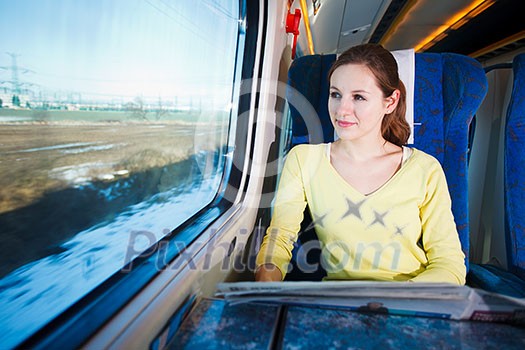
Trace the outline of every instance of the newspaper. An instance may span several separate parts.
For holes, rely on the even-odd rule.
[[[492,322],[501,322],[525,325],[525,299],[520,299],[500,294],[488,292],[466,286],[458,286],[449,284],[425,283],[367,282],[343,281],[339,282],[249,282],[223,283],[219,284],[216,296],[221,297],[231,303],[260,302],[266,302],[295,305],[319,306],[344,308],[362,312],[373,312],[403,315],[429,317],[457,320],[468,320]]]

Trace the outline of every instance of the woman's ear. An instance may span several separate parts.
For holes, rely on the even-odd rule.
[[[400,91],[397,89],[393,91],[393,92],[390,96],[386,98],[386,105],[387,113],[392,113],[396,107],[398,103],[400,96]]]

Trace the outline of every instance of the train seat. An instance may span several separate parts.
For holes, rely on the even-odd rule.
[[[483,289],[523,298],[525,297],[525,218],[523,214],[525,210],[525,154],[523,150],[525,146],[525,53],[516,56],[513,61],[513,86],[511,96],[507,110],[504,144],[504,189],[505,237],[507,252],[508,271],[489,264],[485,264],[473,266],[469,278],[472,284]]]
[[[469,124],[485,96],[487,89],[487,80],[483,69],[478,61],[463,55],[448,53],[415,53],[415,60],[413,146],[430,154],[437,158],[443,166],[452,199],[452,207],[468,269],[469,243],[469,227],[467,181],[467,157],[469,133]],[[333,129],[327,109],[328,93],[328,85],[327,72],[336,58],[335,54],[329,55],[312,55],[299,57],[294,60],[289,71],[289,86],[304,95],[314,108],[323,128],[323,138],[311,139],[305,120],[309,120],[310,116],[300,115],[298,106],[293,106],[293,102],[289,101],[292,121],[292,145],[303,143],[320,143],[333,141]],[[311,239],[316,239],[308,213],[305,213],[305,220],[302,225],[296,248],[293,253],[292,268],[285,280],[320,280],[325,274],[321,267],[312,272],[304,273],[297,268],[294,260],[299,258],[304,259],[310,264],[319,260],[320,249],[310,250],[310,256],[297,257],[298,246]]]
[[[525,53],[515,57],[513,61],[513,69],[514,77],[512,94],[506,117],[504,179],[505,197],[505,208],[506,236],[508,251],[508,256],[510,257],[509,268],[510,271],[525,279],[525,162],[525,152],[523,152],[525,145]]]

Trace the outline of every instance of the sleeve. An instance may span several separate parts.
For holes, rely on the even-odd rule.
[[[268,228],[256,260],[257,267],[268,263],[273,264],[280,270],[283,279],[288,269],[288,265],[292,256],[293,245],[297,238],[306,205],[306,199],[303,182],[301,174],[301,167],[297,153],[297,149],[293,148],[287,156],[281,175],[274,203],[273,213],[270,225]]]
[[[466,271],[465,260],[465,256],[462,251],[458,233],[451,208],[451,200],[446,181],[445,175],[440,165],[436,160],[434,165],[427,178],[427,184],[425,197],[420,209],[420,217],[422,225],[422,238],[423,248],[426,254],[428,261],[427,269],[411,280],[414,282],[446,282],[461,285],[465,284]]]

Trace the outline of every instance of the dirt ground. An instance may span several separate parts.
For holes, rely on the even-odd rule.
[[[46,193],[77,185],[82,181],[97,180],[108,180],[153,168],[175,163],[188,158],[197,151],[217,142],[217,128],[207,129],[210,135],[204,135],[199,125],[181,122],[151,123],[124,123],[120,122],[92,123],[34,123],[0,123],[0,214],[26,206],[42,197]]]

